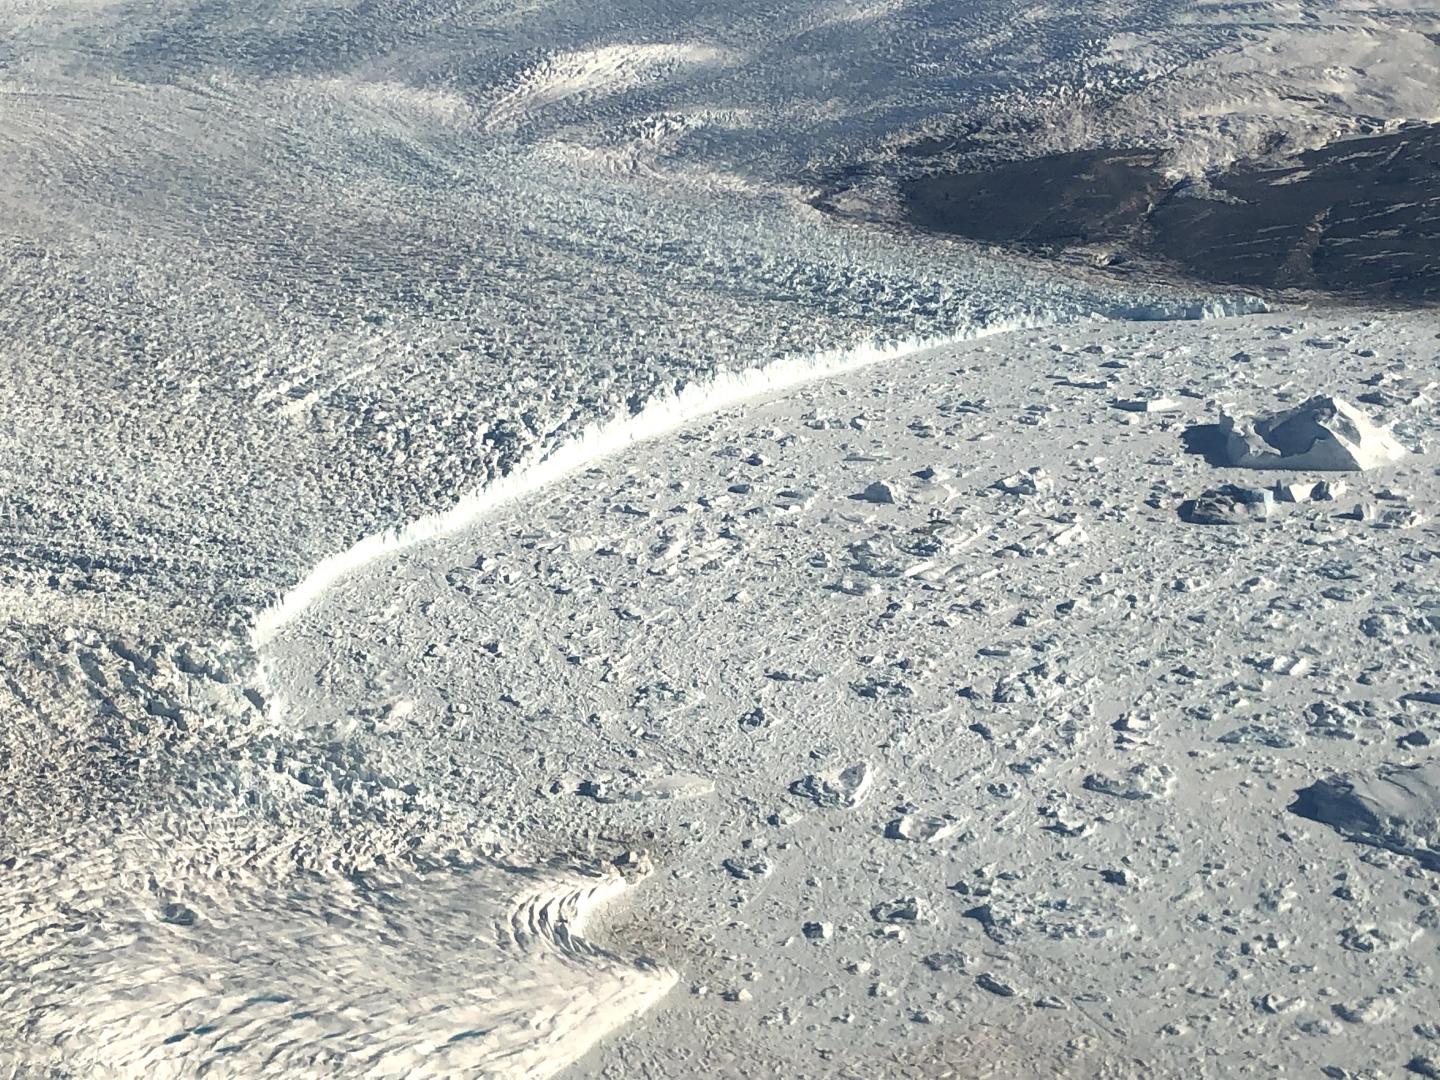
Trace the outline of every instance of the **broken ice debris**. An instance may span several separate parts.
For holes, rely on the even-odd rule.
[[[1276,499],[1283,502],[1296,503],[1303,503],[1310,499],[1317,486],[1314,482],[1297,482],[1280,483],[1274,486],[1273,491]]]
[[[851,496],[851,499],[876,504],[894,504],[900,501],[903,496],[903,490],[899,482],[888,480],[878,480],[871,483],[862,491]]]
[[[1380,511],[1374,527],[1382,529],[1413,529],[1424,523],[1426,519],[1414,510],[1406,507],[1401,507]]]
[[[1134,413],[1153,413],[1177,410],[1180,406],[1179,402],[1167,397],[1140,397],[1129,399],[1117,399],[1112,403],[1114,407],[1123,411]]]
[[[612,864],[627,881],[632,881],[642,879],[653,873],[654,867],[653,861],[647,853],[642,851],[629,850],[612,859]]]
[[[1272,1015],[1281,1015],[1299,1010],[1306,1004],[1303,998],[1280,995],[1271,992],[1255,998],[1253,1003],[1257,1009]]]
[[[979,987],[997,996],[1007,998],[1016,996],[1018,992],[1013,986],[992,973],[987,972],[980,975],[976,978],[976,982]]]
[[[763,707],[756,706],[743,715],[739,721],[740,728],[747,730],[754,730],[768,726],[769,721]]]
[[[714,782],[708,778],[685,773],[670,775],[604,777],[581,780],[574,788],[576,794],[591,798],[601,803],[637,802],[679,800],[707,796],[714,792]]]
[[[790,789],[793,795],[808,799],[823,808],[850,808],[859,804],[868,794],[872,780],[872,772],[868,762],[860,762],[841,769],[810,774],[794,782]]]
[[[741,880],[746,880],[767,877],[773,871],[773,866],[769,860],[761,855],[748,855],[737,857],[731,857],[724,860],[722,865],[731,876]]]
[[[876,922],[889,923],[916,923],[922,918],[922,907],[917,897],[906,897],[879,903],[872,907],[870,914]]]
[[[1087,790],[1127,800],[1148,800],[1168,795],[1173,785],[1173,772],[1166,766],[1143,763],[1126,770],[1118,779],[1099,773],[1089,774],[1082,784]]]
[[[909,492],[909,502],[923,505],[942,506],[955,498],[958,493],[954,487],[948,484],[941,482],[922,481],[914,485]]]
[[[1392,1014],[1395,1008],[1394,1001],[1387,997],[1377,996],[1370,996],[1353,1003],[1340,1002],[1332,1005],[1332,1012],[1342,1020],[1348,1023],[1359,1025],[1378,1023]]]
[[[1212,525],[1238,525],[1267,519],[1274,509],[1274,495],[1268,490],[1226,484],[1219,488],[1208,490],[1196,498],[1183,503],[1180,508],[1181,517],[1190,523]]]
[[[938,842],[952,835],[957,827],[956,823],[942,817],[924,816],[913,814],[906,814],[887,823],[885,834],[887,838],[921,842]]]
[[[974,961],[972,957],[960,952],[948,951],[932,953],[922,958],[922,962],[932,971],[939,973],[965,973]]]
[[[1023,497],[1031,497],[1053,489],[1053,483],[1044,468],[1034,467],[1022,472],[1016,473],[1003,478],[992,485],[993,488],[1002,492]]]
[[[1377,426],[1360,410],[1337,396],[1316,396],[1295,409],[1255,421],[1251,430],[1242,420],[1222,415],[1220,426],[1223,437],[1222,459],[1229,465],[1250,468],[1278,468],[1335,471],[1363,471],[1400,460],[1406,452],[1386,428]]]
[[[1353,841],[1379,847],[1415,858],[1427,869],[1440,871],[1440,760],[1419,765],[1382,767],[1374,776],[1347,774],[1327,777],[1297,792],[1290,810],[1300,816],[1326,824]]]

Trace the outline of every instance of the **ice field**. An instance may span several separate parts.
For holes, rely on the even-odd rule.
[[[693,1076],[1266,1075],[1332,1066],[1348,1077],[1435,1069],[1437,644],[1433,447],[1440,327],[1434,311],[1111,267],[1098,253],[1003,249],[907,223],[902,192],[915,177],[1076,150],[1149,148],[1164,182],[1220,200],[1225,170],[1440,122],[1440,16],[1422,5],[913,3],[50,4],[0,1],[0,319],[0,1066],[20,1076]],[[1270,475],[1193,453],[1188,429],[1298,406],[1317,395],[1339,395],[1393,434],[1399,450],[1328,500],[1315,497],[1314,457]],[[1393,236],[1431,235],[1440,207],[1422,192]]]

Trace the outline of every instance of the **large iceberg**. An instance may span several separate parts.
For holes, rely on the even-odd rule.
[[[1406,452],[1385,427],[1377,426],[1359,409],[1340,398],[1326,395],[1313,397],[1297,408],[1255,421],[1252,428],[1229,415],[1221,417],[1222,455],[1227,465],[1251,468],[1277,468],[1297,470],[1362,471],[1398,461]]]

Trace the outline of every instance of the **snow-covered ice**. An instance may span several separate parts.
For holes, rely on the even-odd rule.
[[[441,538],[385,556],[339,581],[265,646],[289,715],[336,729],[379,689],[434,720],[354,730],[354,739],[396,782],[448,793],[476,823],[502,822],[507,846],[647,851],[662,871],[639,885],[611,932],[681,976],[680,989],[584,1057],[580,1072],[690,1073],[703,1060],[727,1075],[885,1075],[891,1069],[963,1066],[982,1030],[1009,1074],[1230,1075],[1316,1061],[1354,1070],[1419,1054],[1435,985],[1420,957],[1433,946],[1434,883],[1408,873],[1424,840],[1353,845],[1354,823],[1306,828],[1306,792],[1342,768],[1358,777],[1426,761],[1440,714],[1428,701],[1435,652],[1433,530],[1396,530],[1348,517],[1349,500],[1434,491],[1435,472],[1418,454],[1367,477],[1337,502],[1291,503],[1239,533],[1187,527],[1178,508],[1225,470],[1182,448],[1186,426],[1218,418],[1237,395],[1230,371],[1196,369],[1192,358],[1262,344],[1271,358],[1251,364],[1242,404],[1258,411],[1307,392],[1298,375],[1351,394],[1384,362],[1430,355],[1433,321],[1271,318],[1033,331],[915,355],[684,425],[677,436],[634,446]],[[1130,365],[1119,385],[1160,378],[1185,390],[1185,409],[1138,426],[1093,391],[1060,387],[1118,356]],[[949,503],[855,501],[874,476],[949,475]],[[600,776],[617,790],[682,787],[686,800],[588,799],[572,776]],[[1435,414],[1425,406],[1386,416],[1416,450],[1435,438]],[[1405,829],[1423,838],[1431,789],[1411,784]],[[1010,495],[995,480],[1042,471],[1050,483]],[[508,777],[482,776],[496,746],[515,747]],[[1320,328],[1345,339],[1339,351],[1304,344]]]
[[[1436,321],[1432,312],[1276,309],[1279,300],[1000,252],[894,225],[896,183],[918,169],[1117,146],[1149,146],[1162,173],[1207,193],[1218,168],[1440,119],[1440,18],[1416,5],[1103,4],[1076,14],[1024,1],[704,5],[79,4],[8,0],[0,56],[0,364],[0,1068],[22,1075],[890,1076],[1422,1072],[1434,1049],[1436,637]]]

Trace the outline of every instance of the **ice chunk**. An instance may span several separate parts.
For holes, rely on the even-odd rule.
[[[1280,501],[1294,503],[1301,503],[1309,501],[1318,485],[1314,482],[1307,482],[1293,481],[1275,485],[1273,491],[1276,498]]]
[[[1193,524],[1222,525],[1235,525],[1268,519],[1274,508],[1274,495],[1268,490],[1247,488],[1235,485],[1225,485],[1217,489],[1209,490],[1181,505],[1180,512],[1183,519]]]
[[[808,775],[790,785],[792,793],[812,801],[822,808],[849,808],[858,805],[868,795],[872,780],[871,768],[867,762],[860,762],[842,769]]]
[[[1172,411],[1180,409],[1180,403],[1173,399],[1161,396],[1154,397],[1142,397],[1127,399],[1117,399],[1112,403],[1115,408],[1128,412],[1145,414]]]
[[[888,923],[917,923],[923,918],[924,910],[920,900],[915,897],[903,897],[875,904],[870,913],[874,921]]]
[[[1335,471],[1363,471],[1400,460],[1406,452],[1387,430],[1374,424],[1364,412],[1338,397],[1323,395],[1310,399],[1298,408],[1256,421],[1250,431],[1242,420],[1223,415],[1220,426],[1223,437],[1222,458],[1228,465],[1251,468],[1275,468]]]
[[[889,822],[886,827],[885,834],[887,838],[919,842],[928,842],[937,843],[947,838],[955,832],[959,824],[943,817],[907,813]]]
[[[1327,777],[1299,791],[1290,809],[1296,814],[1331,826],[1352,840],[1385,848],[1415,858],[1428,869],[1440,870],[1440,760],[1421,765],[1383,768],[1373,776],[1350,774]]]
[[[890,480],[878,480],[872,482],[862,491],[851,496],[852,500],[888,505],[900,502],[903,497],[903,487],[898,481]]]
[[[1053,488],[1053,483],[1044,469],[1040,467],[1033,467],[1024,471],[1007,476],[993,484],[992,488],[1008,494],[1026,497],[1031,497],[1048,492]]]

